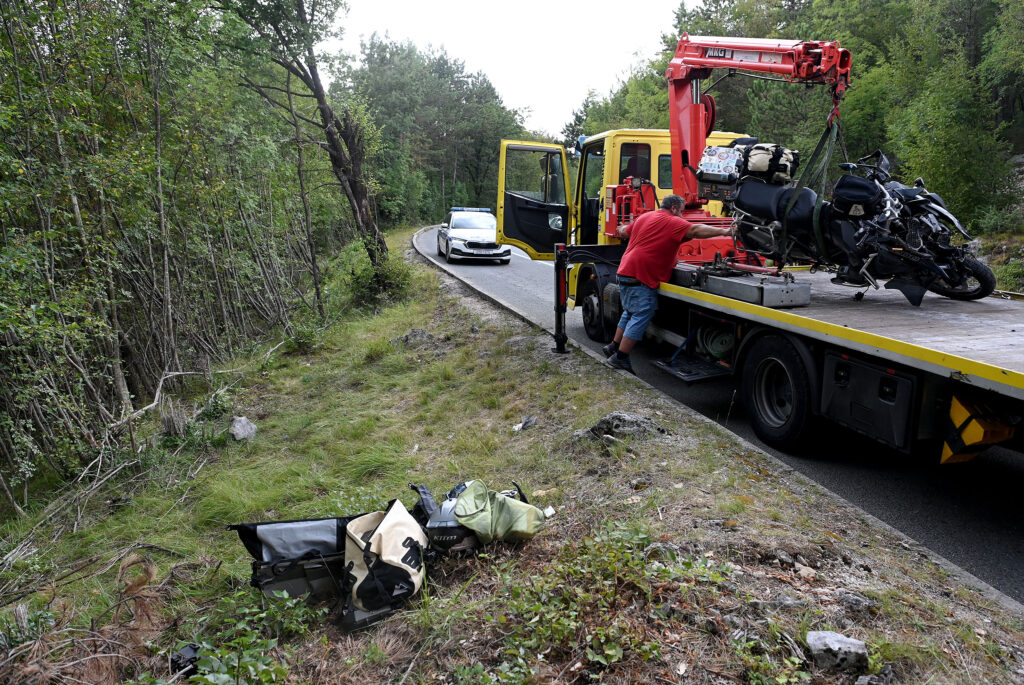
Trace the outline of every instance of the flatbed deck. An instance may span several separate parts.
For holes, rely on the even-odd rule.
[[[945,376],[1024,400],[1024,302],[994,297],[964,303],[928,293],[920,307],[913,307],[899,291],[868,288],[863,300],[853,298],[859,289],[834,285],[826,273],[794,272],[795,280],[811,282],[811,301],[810,305],[788,309],[772,309],[680,286],[662,284],[661,291],[664,295],[752,321],[759,322],[896,363]]]

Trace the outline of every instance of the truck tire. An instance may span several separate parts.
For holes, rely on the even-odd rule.
[[[963,267],[966,274],[966,281],[959,286],[954,288],[942,279],[937,280],[928,287],[929,291],[954,300],[974,300],[986,297],[995,290],[996,278],[990,268],[973,257],[965,257],[963,261]]]
[[[584,285],[582,315],[585,331],[590,339],[600,343],[610,342],[614,334],[614,328],[610,328],[605,318],[603,298],[599,288],[599,278],[588,278]]]
[[[781,335],[765,335],[754,341],[746,355],[742,366],[741,387],[742,398],[754,433],[765,443],[784,451],[798,448],[803,442],[811,422],[812,402],[809,370],[791,341]]]

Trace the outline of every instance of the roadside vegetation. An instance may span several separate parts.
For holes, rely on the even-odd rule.
[[[194,381],[136,435],[142,450],[123,457],[124,468],[104,485],[64,489],[59,498],[65,506],[6,524],[0,594],[6,608],[0,614],[0,680],[7,682],[158,682],[171,680],[169,656],[187,642],[201,646],[198,682],[585,682],[598,677],[611,682],[848,682],[848,677],[814,670],[803,642],[808,630],[833,629],[869,644],[871,672],[890,666],[899,682],[1017,682],[1024,660],[1021,622],[928,560],[928,556],[707,422],[581,353],[553,355],[548,335],[491,306],[467,297],[459,284],[423,265],[396,263],[392,296],[364,301],[358,275],[366,257],[354,248],[332,266],[336,319],[282,345],[267,344],[225,364],[232,372]],[[407,483],[426,483],[439,495],[459,481],[476,478],[500,489],[517,480],[536,503],[558,511],[542,534],[521,546],[494,544],[474,556],[443,559],[431,569],[425,590],[411,605],[376,627],[345,636],[330,624],[329,608],[262,597],[247,587],[250,559],[228,523],[344,515],[379,509],[394,497],[413,504]],[[644,415],[663,430],[600,439],[587,429],[616,409]],[[236,443],[225,431],[232,415],[246,415],[259,426],[255,439]],[[402,251],[410,232],[391,236],[392,253]],[[523,431],[511,430],[528,414],[538,420]]]

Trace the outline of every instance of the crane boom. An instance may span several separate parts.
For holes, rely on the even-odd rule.
[[[703,153],[706,137],[714,127],[715,107],[713,98],[700,93],[699,80],[709,77],[714,67],[777,75],[792,82],[821,83],[831,86],[834,107],[829,121],[838,116],[838,106],[850,79],[851,54],[836,41],[806,41],[694,36],[684,33],[679,40],[675,54],[666,72],[670,95],[670,132],[673,152],[672,159],[673,191],[684,198],[687,208],[700,208],[697,181],[691,166]]]

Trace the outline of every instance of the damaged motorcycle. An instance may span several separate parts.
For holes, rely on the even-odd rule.
[[[738,237],[745,249],[782,264],[808,264],[818,268],[837,269],[832,282],[858,288],[883,287],[900,290],[911,304],[919,307],[927,290],[955,300],[976,300],[987,296],[995,290],[994,273],[976,258],[970,246],[971,237],[937,194],[928,191],[920,177],[909,187],[892,178],[889,159],[879,150],[852,163],[839,164],[844,173],[835,184],[830,202],[808,187],[766,182],[764,178],[747,177],[740,179],[731,207]]]

